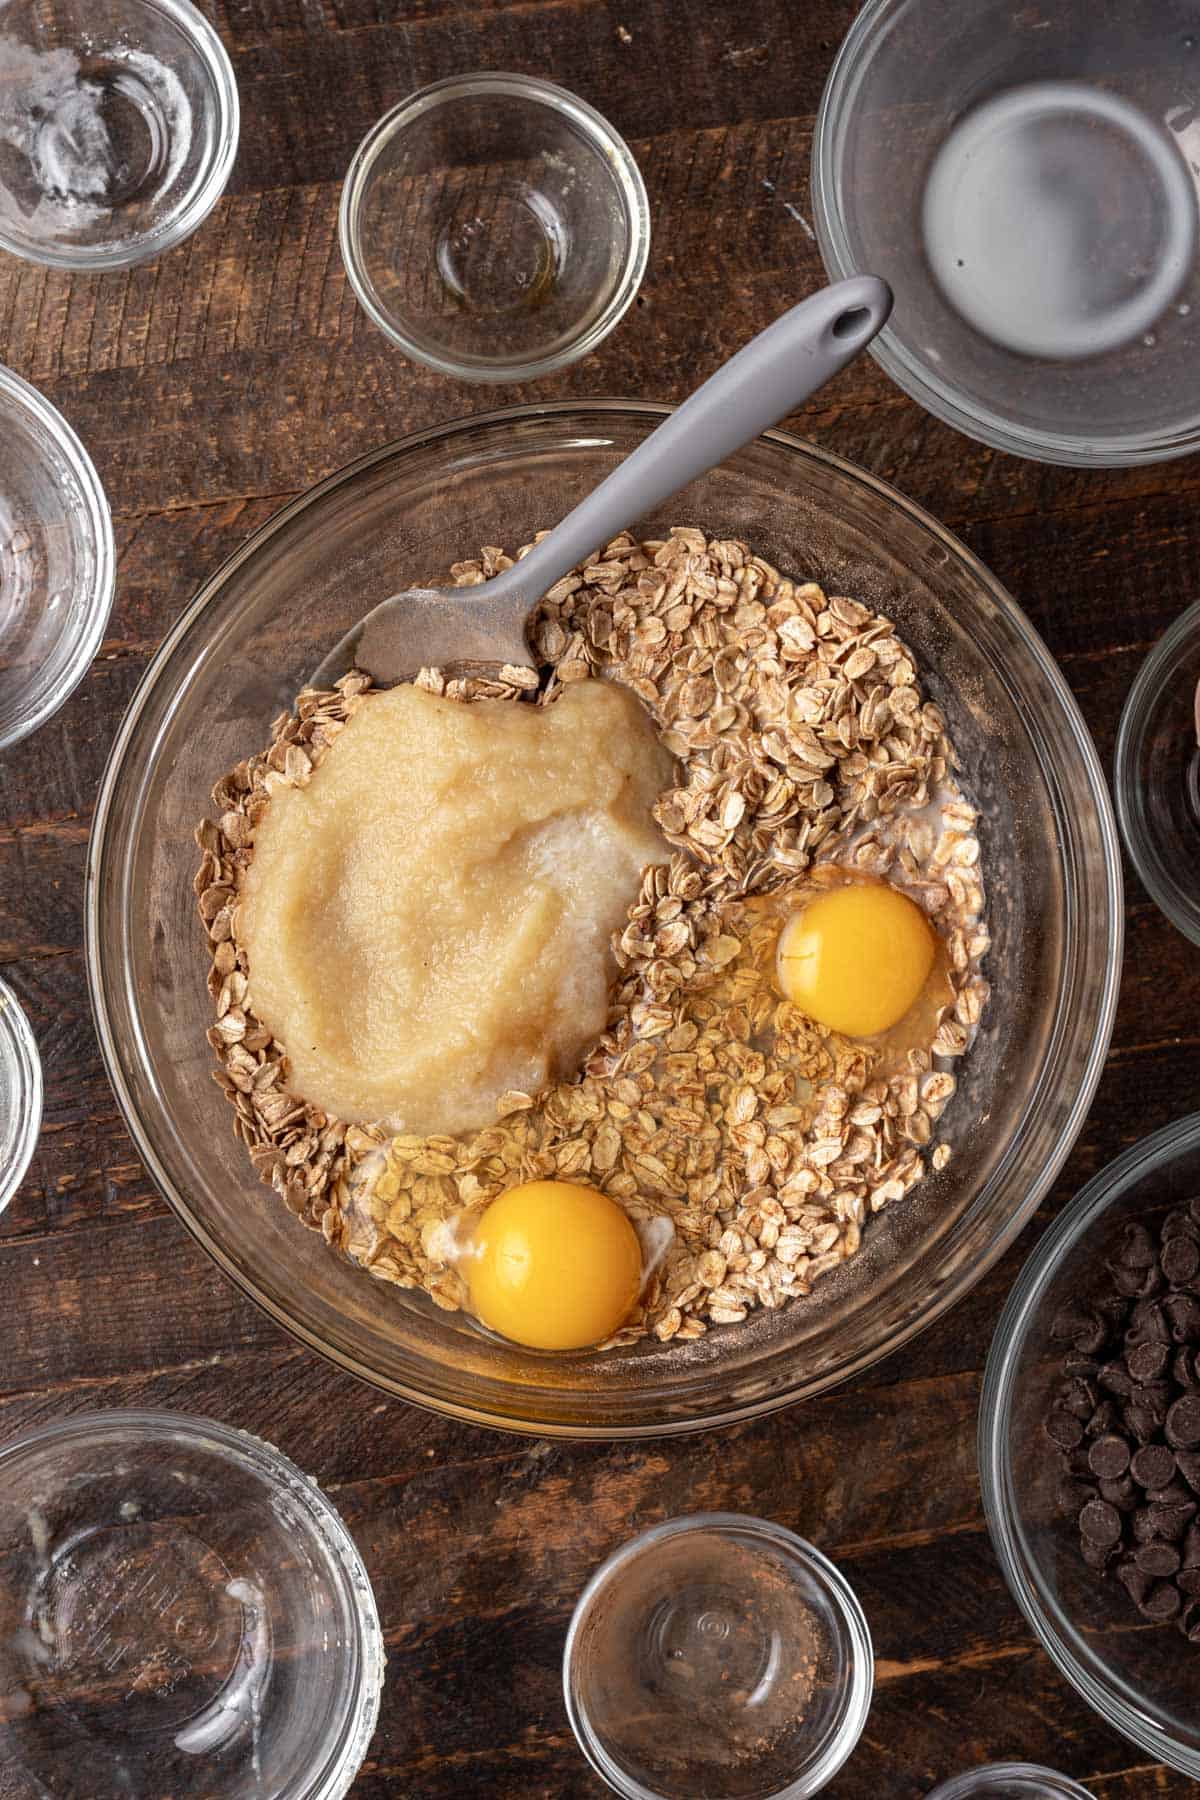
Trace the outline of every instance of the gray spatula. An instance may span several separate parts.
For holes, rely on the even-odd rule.
[[[463,590],[411,589],[384,600],[349,630],[312,674],[310,686],[327,688],[352,668],[361,668],[381,687],[411,679],[423,667],[451,668],[480,664],[529,664],[531,657],[525,631],[531,613],[553,583],[634,522],[787,415],[851,361],[881,329],[891,310],[892,292],[879,278],[859,275],[816,292],[763,331],[713,375],[518,563],[486,582]]]

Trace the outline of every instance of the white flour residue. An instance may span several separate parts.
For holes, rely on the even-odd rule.
[[[263,1692],[272,1667],[272,1637],[265,1596],[252,1581],[240,1578],[228,1582],[225,1592],[243,1606],[243,1634],[237,1662],[225,1684],[209,1705],[175,1734],[175,1748],[186,1754],[207,1756],[219,1751],[248,1726],[251,1734],[251,1762],[256,1784],[261,1780],[260,1746]]]
[[[177,179],[188,155],[192,125],[191,104],[174,70],[146,52],[118,43],[91,59],[87,73],[75,51],[63,48],[40,52],[0,34],[0,142],[24,160],[23,176],[8,177],[0,189],[0,210],[42,230],[74,232],[101,219],[135,187],[141,195],[166,193]],[[139,114],[150,145],[145,171],[130,170],[113,141],[106,113],[116,98]]]

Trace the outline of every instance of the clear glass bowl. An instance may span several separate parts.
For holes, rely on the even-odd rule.
[[[63,703],[85,673],[100,644],[111,609],[115,584],[115,550],[109,505],[90,458],[68,423],[33,387],[0,366],[0,750],[42,725]]]
[[[343,260],[356,295],[371,319],[409,356],[456,378],[483,382],[520,381],[555,372],[593,350],[618,323],[638,291],[650,249],[649,207],[640,172],[628,147],[602,116],[582,100],[550,82],[523,75],[479,71],[439,81],[403,100],[372,128],[354,156],[343,190],[339,226]]]
[[[1197,689],[1200,682],[1200,605],[1198,601],[1177,619],[1143,663],[1122,712],[1114,759],[1114,786],[1118,816],[1127,850],[1149,894],[1167,918],[1194,943],[1200,944],[1200,748],[1197,743]]]
[[[22,1182],[38,1140],[42,1115],[43,1091],[40,1058],[31,1027],[13,991],[0,980],[0,1210],[2,1214]]]
[[[0,247],[36,262],[83,271],[125,267],[159,255],[184,239],[202,222],[227,185],[240,132],[238,94],[230,60],[215,30],[190,0],[5,0],[0,10]]]
[[[997,1329],[986,1368],[979,1423],[979,1455],[985,1511],[996,1551],[1010,1589],[1057,1668],[1106,1723],[1162,1761],[1194,1779],[1200,1779],[1200,1658],[1172,1626],[1150,1628],[1138,1618],[1122,1585],[1101,1579],[1083,1563],[1070,1521],[1058,1518],[1056,1495],[1062,1472],[1042,1429],[1051,1393],[1060,1385],[1064,1343],[1051,1339],[1050,1326],[1063,1305],[1094,1285],[1098,1265],[1119,1244],[1124,1223],[1152,1210],[1156,1213],[1200,1195],[1200,1114],[1194,1114],[1143,1139],[1097,1175],[1047,1230],[1019,1275]]]
[[[621,1546],[592,1575],[575,1608],[563,1653],[564,1696],[572,1729],[593,1770],[626,1800],[806,1800],[828,1784],[852,1752],[867,1721],[875,1670],[870,1632],[856,1596],[837,1568],[810,1543],[771,1521],[720,1512],[687,1516],[656,1526]]]
[[[0,1735],[5,1769],[22,1771],[55,1800],[213,1800],[285,1794],[292,1800],[342,1800],[361,1763],[378,1717],[384,1654],[370,1583],[351,1537],[315,1485],[269,1444],[210,1421],[158,1411],[79,1414],[0,1448]]]
[[[1195,114],[1200,98],[1200,28],[1192,0],[1125,0],[1109,7],[1085,0],[1016,9],[1005,0],[949,6],[942,0],[868,0],[853,22],[827,81],[814,136],[812,185],[815,231],[831,279],[868,269],[888,281],[896,295],[893,314],[870,351],[897,384],[939,418],[990,445],[1053,463],[1111,466],[1178,456],[1200,445],[1200,400],[1193,374],[1200,351],[1200,234],[1197,229]]]
[[[367,1277],[303,1230],[253,1174],[210,1072],[205,945],[194,909],[195,823],[209,811],[212,780],[265,741],[270,722],[344,629],[390,592],[444,578],[451,563],[483,543],[518,545],[564,514],[659,423],[664,409],[631,402],[516,408],[419,434],[368,456],[283,510],[215,574],[168,634],[120,728],[100,791],[87,869],[87,941],[91,992],[108,1071],[143,1161],[180,1216],[230,1276],[303,1341],[388,1391],[483,1424],[594,1437],[674,1432],[769,1411],[830,1387],[896,1348],[956,1301],[1003,1252],[1049,1188],[1086,1114],[1110,1037],[1122,956],[1120,856],[1105,782],[1088,733],[1058,669],[1016,604],[968,551],[924,513],[871,476],[799,440],[772,432],[691,485],[640,527],[659,532],[682,520],[746,538],[777,565],[883,608],[913,646],[963,756],[965,782],[983,809],[981,836],[990,895],[992,1001],[941,1128],[955,1150],[949,1167],[872,1221],[859,1254],[797,1304],[685,1345],[644,1345],[616,1353],[545,1356],[484,1336],[467,1320]]]
[[[927,1796],[927,1800],[1093,1800],[1093,1795],[1069,1778],[1040,1766],[1018,1763],[998,1763],[980,1767],[960,1774],[941,1784]]]

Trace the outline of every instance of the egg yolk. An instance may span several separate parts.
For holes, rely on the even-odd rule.
[[[473,1308],[484,1325],[521,1345],[548,1350],[570,1350],[592,1345],[611,1335],[624,1322],[638,1297],[642,1279],[641,1246],[625,1210],[598,1190],[570,1182],[546,1180],[529,1182],[507,1190],[487,1207],[474,1234],[473,1252],[465,1267]]]
[[[813,1020],[848,1037],[869,1037],[890,1029],[912,1008],[929,976],[935,953],[935,936],[922,911],[908,896],[883,883],[860,882],[834,888],[811,900],[786,923],[780,935],[777,956],[778,979],[786,997]]]

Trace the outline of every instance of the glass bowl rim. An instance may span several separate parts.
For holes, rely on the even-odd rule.
[[[1196,601],[1177,617],[1142,662],[1122,709],[1114,753],[1114,797],[1122,838],[1139,877],[1151,899],[1172,925],[1193,943],[1200,946],[1200,896],[1187,893],[1173,880],[1171,872],[1146,828],[1138,800],[1141,785],[1137,767],[1139,746],[1160,694],[1184,648],[1195,647],[1200,654],[1200,601]]]
[[[993,1547],[1010,1593],[1060,1674],[1107,1724],[1181,1773],[1200,1780],[1200,1748],[1188,1749],[1148,1719],[1145,1711],[1093,1677],[1078,1661],[1056,1619],[1025,1573],[1009,1498],[1008,1420],[1016,1363],[1033,1315],[1064,1258],[1115,1200],[1137,1181],[1169,1164],[1181,1153],[1200,1150],[1200,1110],[1172,1122],[1135,1143],[1099,1171],[1065,1207],[1032,1249],[1010,1292],[989,1347],[981,1393],[977,1435],[977,1452],[985,1517]]]
[[[1036,1778],[1043,1783],[1053,1784],[1044,1800],[1094,1800],[1093,1795],[1071,1777],[1043,1766],[1025,1762],[999,1761],[976,1766],[948,1778],[931,1791],[925,1800],[969,1800],[974,1790],[970,1784],[983,1776],[1017,1778]],[[1038,1800],[1031,1789],[1030,1800]]]
[[[641,171],[624,138],[596,108],[561,85],[531,75],[493,70],[476,70],[445,77],[421,87],[388,109],[370,128],[357,147],[343,182],[338,213],[338,236],[343,265],[356,298],[373,324],[409,358],[452,378],[490,384],[523,381],[557,372],[591,352],[610,334],[632,304],[644,277],[651,241],[650,207]],[[414,337],[397,317],[378,303],[361,249],[359,206],[376,165],[402,131],[443,104],[482,93],[520,99],[571,118],[613,173],[629,208],[630,232],[619,283],[603,312],[583,331],[555,352],[488,362],[441,352],[427,340]]]
[[[680,1515],[649,1527],[618,1545],[592,1572],[575,1603],[562,1651],[562,1683],[565,1706],[575,1739],[595,1772],[611,1787],[634,1800],[663,1800],[658,1793],[624,1776],[619,1787],[596,1736],[580,1709],[573,1679],[575,1645],[585,1616],[605,1585],[646,1549],[699,1530],[724,1535],[734,1532],[768,1541],[812,1573],[829,1600],[850,1654],[850,1677],[844,1692],[842,1716],[835,1732],[806,1777],[777,1790],[770,1800],[800,1800],[817,1792],[831,1780],[851,1754],[864,1730],[874,1692],[874,1650],[869,1626],[855,1590],[836,1564],[811,1542],[778,1522],[751,1514],[716,1511]]]
[[[171,625],[136,688],[116,731],[98,789],[87,853],[85,883],[85,946],[89,994],[105,1069],[136,1151],[153,1181],[176,1215],[225,1275],[280,1327],[313,1351],[386,1394],[471,1424],[542,1437],[602,1441],[649,1439],[707,1430],[775,1412],[849,1380],[910,1342],[967,1294],[1020,1233],[1053,1183],[1083,1124],[1105,1064],[1116,1012],[1124,930],[1120,845],[1104,774],[1091,735],[1058,665],[1015,600],[970,549],[920,507],[876,476],[834,453],[777,428],[762,437],[858,485],[914,521],[965,566],[1004,616],[1058,699],[1090,785],[1104,848],[1104,881],[1108,942],[1094,1032],[1053,1152],[1008,1218],[967,1270],[959,1269],[885,1345],[861,1352],[848,1364],[799,1395],[794,1389],[725,1406],[718,1414],[620,1426],[517,1419],[442,1396],[432,1398],[413,1384],[381,1377],[355,1357],[327,1345],[318,1333],[276,1304],[243,1274],[168,1177],[130,1096],[109,1016],[107,971],[102,971],[101,866],[108,852],[114,797],[128,744],[167,664],[208,605],[238,568],[301,513],[367,470],[399,453],[425,450],[465,430],[531,420],[596,419],[615,412],[621,419],[659,422],[676,409],[656,402],[596,399],[546,402],[499,408],[415,431],[364,454],[285,504],[235,549],[205,581]]]
[[[8,748],[42,726],[63,705],[80,682],[98,650],[111,613],[116,588],[116,548],[110,505],[91,457],[69,422],[37,388],[6,366],[0,364],[0,407],[9,402],[45,431],[68,466],[82,493],[87,534],[91,537],[96,563],[95,576],[78,630],[59,679],[30,705],[24,706],[10,727],[0,726],[0,749]]]
[[[304,1800],[344,1800],[362,1763],[379,1718],[386,1656],[373,1588],[360,1553],[345,1523],[319,1485],[273,1444],[255,1434],[205,1416],[156,1408],[95,1408],[42,1424],[0,1443],[0,1477],[7,1477],[8,1468],[28,1452],[126,1435],[149,1445],[172,1434],[224,1460],[239,1462],[268,1487],[286,1486],[294,1498],[299,1495],[324,1567],[333,1575],[352,1632],[347,1637],[353,1653],[353,1679],[334,1743],[325,1748],[325,1766],[312,1771],[318,1784],[306,1787]]]
[[[37,1042],[25,1010],[7,982],[0,978],[0,1062],[15,1065],[19,1123],[15,1154],[7,1169],[0,1170],[0,1216],[4,1211],[23,1182],[39,1138],[43,1106],[43,1076]]]
[[[971,438],[1011,454],[1046,463],[1073,467],[1110,468],[1142,465],[1183,456],[1200,447],[1200,415],[1188,428],[1169,434],[1151,431],[1113,435],[1099,442],[1095,434],[1058,433],[1019,426],[984,407],[976,406],[904,347],[891,323],[885,325],[868,347],[871,356],[898,387],[932,415]],[[874,52],[873,38],[886,16],[922,0],[866,0],[838,49],[823,90],[813,135],[810,188],[818,248],[831,281],[863,272],[851,253],[838,181],[834,177],[841,139],[857,79]]]
[[[137,0],[138,5],[167,17],[196,50],[211,81],[217,109],[213,132],[215,147],[208,169],[188,204],[130,245],[106,244],[82,246],[33,245],[13,238],[0,227],[0,248],[36,265],[81,273],[131,268],[173,249],[197,229],[224,193],[237,152],[240,134],[240,106],[238,88],[230,56],[214,26],[191,0]]]

